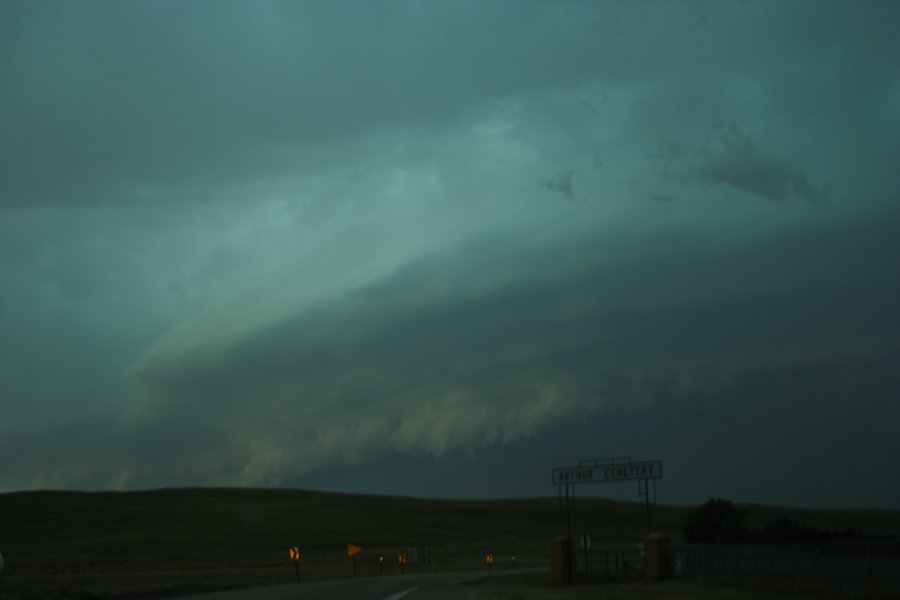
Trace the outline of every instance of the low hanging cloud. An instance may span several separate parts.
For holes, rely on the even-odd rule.
[[[721,133],[719,138],[720,148],[714,151],[708,151],[696,173],[700,181],[716,184],[722,184],[745,191],[759,198],[776,202],[784,202],[790,199],[804,199],[817,202],[821,195],[819,191],[808,179],[805,173],[791,165],[788,161],[763,152],[757,148],[749,134],[744,134],[733,121],[727,125],[717,125]]]

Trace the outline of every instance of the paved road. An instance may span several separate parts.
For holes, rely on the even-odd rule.
[[[491,589],[483,586],[468,586],[463,584],[479,579],[539,571],[520,569],[516,570],[499,570],[370,577],[278,585],[180,597],[180,600],[372,600],[458,600],[487,600],[494,597]]]

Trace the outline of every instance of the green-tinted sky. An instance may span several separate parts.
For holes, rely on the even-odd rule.
[[[611,454],[664,460],[660,501],[696,504],[711,496],[782,504],[900,506],[900,119],[900,3],[884,1],[393,1],[1,1],[0,6],[0,462],[0,490],[41,488],[118,489],[189,485],[273,485],[439,496],[551,495],[549,468]],[[636,498],[636,489],[619,487],[591,491]]]

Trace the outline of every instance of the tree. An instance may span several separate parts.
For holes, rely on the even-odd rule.
[[[747,540],[746,512],[735,509],[732,503],[728,500],[713,498],[698,508],[688,512],[682,527],[682,534],[685,542],[692,543],[739,543]]]

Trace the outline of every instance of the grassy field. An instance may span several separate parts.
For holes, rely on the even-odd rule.
[[[352,576],[353,562],[345,556],[347,542],[364,548],[356,560],[359,575],[378,574],[378,555],[385,555],[385,573],[400,573],[395,558],[402,548],[414,546],[432,551],[433,564],[414,569],[480,569],[487,551],[495,554],[497,567],[509,566],[514,554],[517,566],[547,566],[548,541],[565,532],[565,520],[556,498],[480,501],[456,501],[258,489],[176,489],[124,493],[30,492],[0,494],[0,550],[7,561],[2,591],[42,586],[116,594],[136,590],[194,590],[295,581],[295,570],[288,557],[289,546],[301,547],[300,575],[304,580]],[[589,530],[595,546],[632,547],[644,536],[644,505],[580,497],[572,506],[573,533]],[[809,525],[839,530],[849,526],[876,534],[900,534],[900,511],[814,511],[751,506],[752,519],[767,520],[784,513]],[[653,527],[679,540],[679,528],[688,508],[659,506],[653,508]]]

